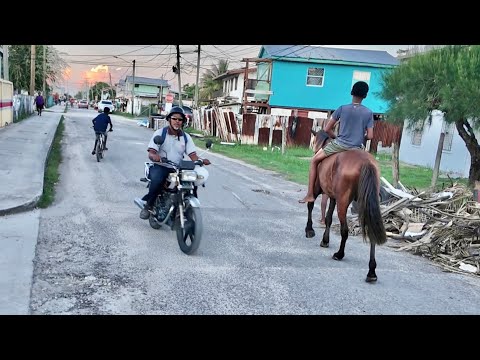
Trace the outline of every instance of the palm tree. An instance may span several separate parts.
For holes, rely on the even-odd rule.
[[[213,98],[214,93],[222,88],[222,84],[221,80],[212,80],[216,77],[228,71],[228,60],[220,59],[217,65],[213,64],[209,70],[208,70],[202,75],[200,93],[200,97],[203,99],[209,99]]]

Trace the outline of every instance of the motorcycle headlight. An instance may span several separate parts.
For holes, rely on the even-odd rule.
[[[197,178],[197,173],[194,171],[190,171],[192,170],[187,171],[183,170],[181,174],[181,180],[184,181],[190,181],[192,182],[196,180]]]

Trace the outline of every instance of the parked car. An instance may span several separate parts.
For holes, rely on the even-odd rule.
[[[81,109],[79,108],[84,108],[88,109],[89,107],[88,101],[86,100],[80,100],[78,103],[78,108]]]
[[[103,112],[105,107],[107,107],[110,109],[110,113],[113,113],[115,108],[115,107],[112,102],[113,101],[107,100],[102,100],[98,102],[98,112]]]

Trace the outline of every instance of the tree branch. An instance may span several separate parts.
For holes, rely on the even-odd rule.
[[[472,150],[479,147],[478,142],[474,134],[473,130],[468,121],[468,120],[464,119],[460,119],[455,122],[455,124],[460,136],[465,142],[468,148],[472,148]],[[465,131],[465,126],[468,130],[468,133],[466,129]]]

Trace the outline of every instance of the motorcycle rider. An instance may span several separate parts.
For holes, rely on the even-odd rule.
[[[162,185],[171,171],[169,167],[158,165],[163,161],[160,159],[165,158],[177,164],[182,160],[186,153],[193,162],[200,159],[196,153],[196,148],[189,134],[184,132],[182,128],[186,121],[186,117],[182,108],[178,106],[173,106],[166,118],[169,124],[165,140],[161,145],[155,144],[154,139],[156,135],[161,136],[163,129],[159,129],[154,132],[151,138],[147,148],[149,159],[155,164],[149,169],[150,184],[148,193],[141,199],[146,202],[140,213],[140,219],[148,219],[156,198],[160,192]],[[203,159],[203,165],[209,165],[210,161],[207,159]]]

